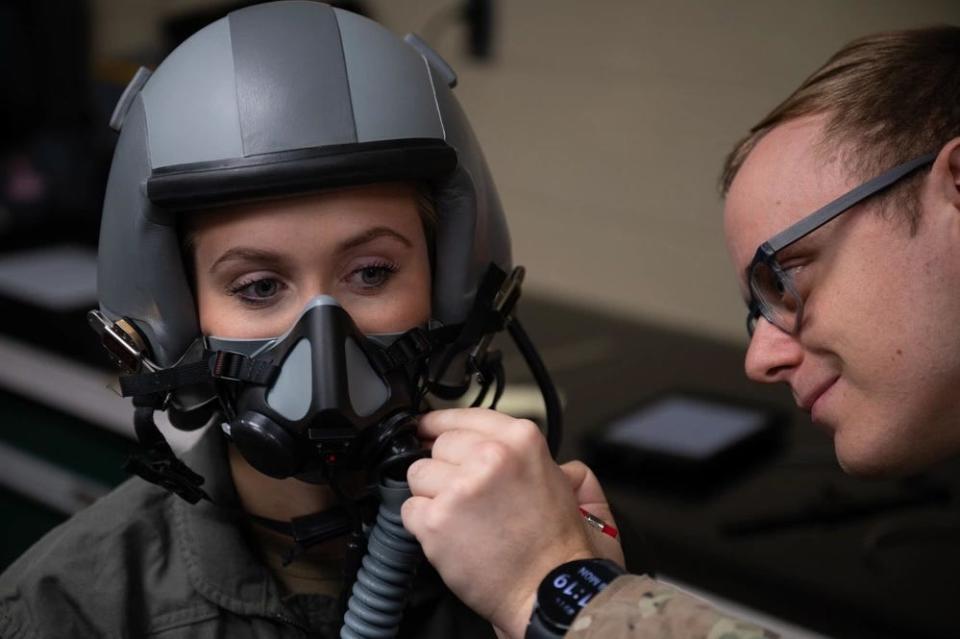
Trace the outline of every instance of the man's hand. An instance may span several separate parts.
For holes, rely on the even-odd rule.
[[[450,588],[465,603],[511,637],[522,637],[531,612],[538,583],[554,566],[576,559],[602,556],[623,564],[623,554],[618,541],[585,524],[577,506],[612,524],[611,513],[595,475],[579,461],[557,466],[550,457],[544,438],[535,424],[484,409],[456,409],[431,412],[420,419],[419,436],[432,443],[432,458],[418,460],[408,470],[408,480],[413,496],[402,506],[403,525],[418,538],[427,557]]]

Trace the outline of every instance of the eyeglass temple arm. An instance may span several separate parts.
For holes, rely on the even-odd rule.
[[[922,156],[898,166],[868,181],[779,233],[766,242],[762,252],[771,255],[809,234],[866,198],[887,188],[914,171],[933,162],[938,153],[934,152]]]

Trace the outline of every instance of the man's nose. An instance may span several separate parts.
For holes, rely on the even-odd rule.
[[[762,317],[758,320],[745,357],[745,373],[751,380],[768,383],[787,381],[790,374],[802,361],[803,351],[796,337],[781,330]]]

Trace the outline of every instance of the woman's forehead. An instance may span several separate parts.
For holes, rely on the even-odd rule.
[[[415,189],[411,186],[396,184],[343,189],[290,198],[248,203],[190,214],[184,225],[194,244],[214,248],[238,242],[294,247],[305,242],[314,244],[318,248],[373,227],[395,228],[401,234],[414,232],[420,225]]]

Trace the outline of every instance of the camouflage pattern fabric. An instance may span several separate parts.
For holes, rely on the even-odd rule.
[[[579,614],[566,635],[566,639],[776,639],[778,635],[758,626],[724,615],[704,601],[646,576],[627,575],[616,579]]]

